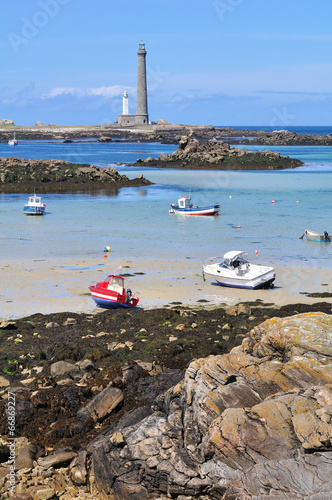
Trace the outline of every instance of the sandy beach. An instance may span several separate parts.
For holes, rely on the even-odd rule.
[[[331,273],[322,268],[304,267],[275,267],[276,275],[275,288],[267,290],[245,290],[222,287],[213,284],[213,280],[207,277],[204,282],[201,271],[201,261],[193,259],[180,260],[114,259],[110,253],[105,257],[74,259],[15,260],[1,261],[0,272],[2,287],[0,298],[0,320],[19,318],[36,313],[71,312],[96,312],[100,311],[90,297],[88,287],[91,284],[114,272],[118,272],[122,265],[122,274],[127,275],[124,286],[132,288],[132,293],[140,298],[140,306],[144,309],[168,306],[175,302],[192,307],[211,306],[224,304],[228,305],[259,300],[265,303],[272,303],[278,306],[300,302],[309,304],[323,300],[316,297],[308,297],[306,293],[332,293]],[[332,298],[324,298],[325,302]]]

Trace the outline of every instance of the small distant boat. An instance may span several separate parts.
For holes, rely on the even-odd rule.
[[[18,142],[15,137],[15,133],[13,139],[9,140],[8,143],[9,146],[15,146],[19,143]]]
[[[305,235],[308,241],[319,242],[331,242],[331,236],[325,230],[323,234],[322,234],[309,230],[305,230],[304,234],[299,238],[302,239]]]
[[[200,207],[191,203],[191,197],[184,196],[178,199],[178,205],[172,204],[169,211],[171,213],[185,215],[209,216],[219,215],[220,204],[218,204],[202,207]]]
[[[222,263],[215,263],[208,265],[203,265],[203,278],[206,274],[213,277],[219,285],[230,287],[251,289],[266,288],[272,288],[276,276],[274,268],[250,263],[245,252],[241,251],[231,251],[224,254]]]
[[[132,295],[132,293],[130,289],[125,290],[124,285],[124,279],[122,276],[111,274],[102,282],[89,286],[89,290],[91,291],[91,296],[98,306],[104,308],[132,308],[136,307],[140,299]]]
[[[28,203],[24,205],[23,212],[26,215],[44,215],[46,207],[46,206],[43,202],[42,204],[42,199],[41,197],[34,194],[35,195],[29,197],[28,199]]]

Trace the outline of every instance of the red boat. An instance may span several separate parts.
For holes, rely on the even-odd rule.
[[[104,308],[121,308],[136,307],[139,301],[139,298],[132,296],[132,293],[130,289],[125,290],[124,285],[124,277],[117,275],[110,275],[103,281],[90,286],[89,287],[92,299],[96,302],[97,306]]]

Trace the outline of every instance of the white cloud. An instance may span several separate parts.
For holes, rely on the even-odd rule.
[[[58,87],[51,89],[49,93],[46,93],[41,96],[41,99],[50,99],[55,98],[61,95],[67,95],[67,94],[80,96],[81,93],[82,95],[82,89],[71,87]]]
[[[122,86],[114,85],[116,86],[107,87],[103,86],[101,87],[88,89],[89,94],[87,95],[93,95],[105,97],[116,97],[120,95],[123,95],[124,90],[129,90]]]
[[[43,94],[41,97],[42,100],[51,99],[65,95],[71,95],[78,98],[83,98],[91,96],[96,96],[108,98],[112,98],[122,96],[125,89],[132,94],[135,92],[135,88],[116,85],[108,87],[104,86],[92,88],[66,87],[57,87],[52,89],[47,93]]]

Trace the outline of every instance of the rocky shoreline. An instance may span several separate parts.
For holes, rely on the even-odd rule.
[[[113,192],[120,188],[125,187],[152,185],[153,184],[142,176],[130,180],[126,175],[120,175],[114,167],[100,168],[96,165],[74,164],[66,161],[58,160],[31,160],[21,159],[14,157],[0,158],[0,192],[5,193],[15,192],[28,193],[37,191],[40,193],[50,192],[79,191],[109,190]]]
[[[157,142],[177,144],[183,135],[191,135],[201,141],[206,141],[214,138],[234,143],[245,144],[270,145],[332,145],[332,134],[326,135],[299,134],[285,130],[276,130],[272,132],[267,132],[260,130],[225,128],[217,128],[211,125],[207,126],[172,124],[159,119],[156,124],[145,126],[129,126],[125,127],[112,123],[96,126],[63,126],[49,125],[26,127],[11,125],[0,125],[0,142],[6,142],[13,138],[14,132],[17,140],[60,140],[65,142],[87,140],[104,142],[122,140],[138,142]]]
[[[15,401],[15,492],[21,500],[87,498],[140,499],[173,498],[179,500],[211,500],[219,498],[248,500],[273,494],[277,498],[324,498],[332,470],[331,388],[332,384],[330,331],[332,327],[331,303],[323,302],[310,305],[294,304],[279,308],[258,301],[230,307],[190,309],[179,304],[155,310],[101,311],[96,314],[63,313],[47,315],[38,314],[13,321],[0,322],[1,447],[0,488],[4,499],[10,496],[10,472],[9,423],[6,413],[10,401]]]
[[[265,151],[252,152],[248,150],[235,148],[231,148],[228,143],[215,139],[211,139],[207,141],[202,141],[189,136],[182,136],[177,150],[171,154],[167,154],[160,153],[157,159],[149,157],[144,160],[137,160],[136,166],[142,164],[146,166],[162,168],[212,169],[217,170],[277,170],[295,168],[304,165],[302,161],[281,155],[277,152]]]

